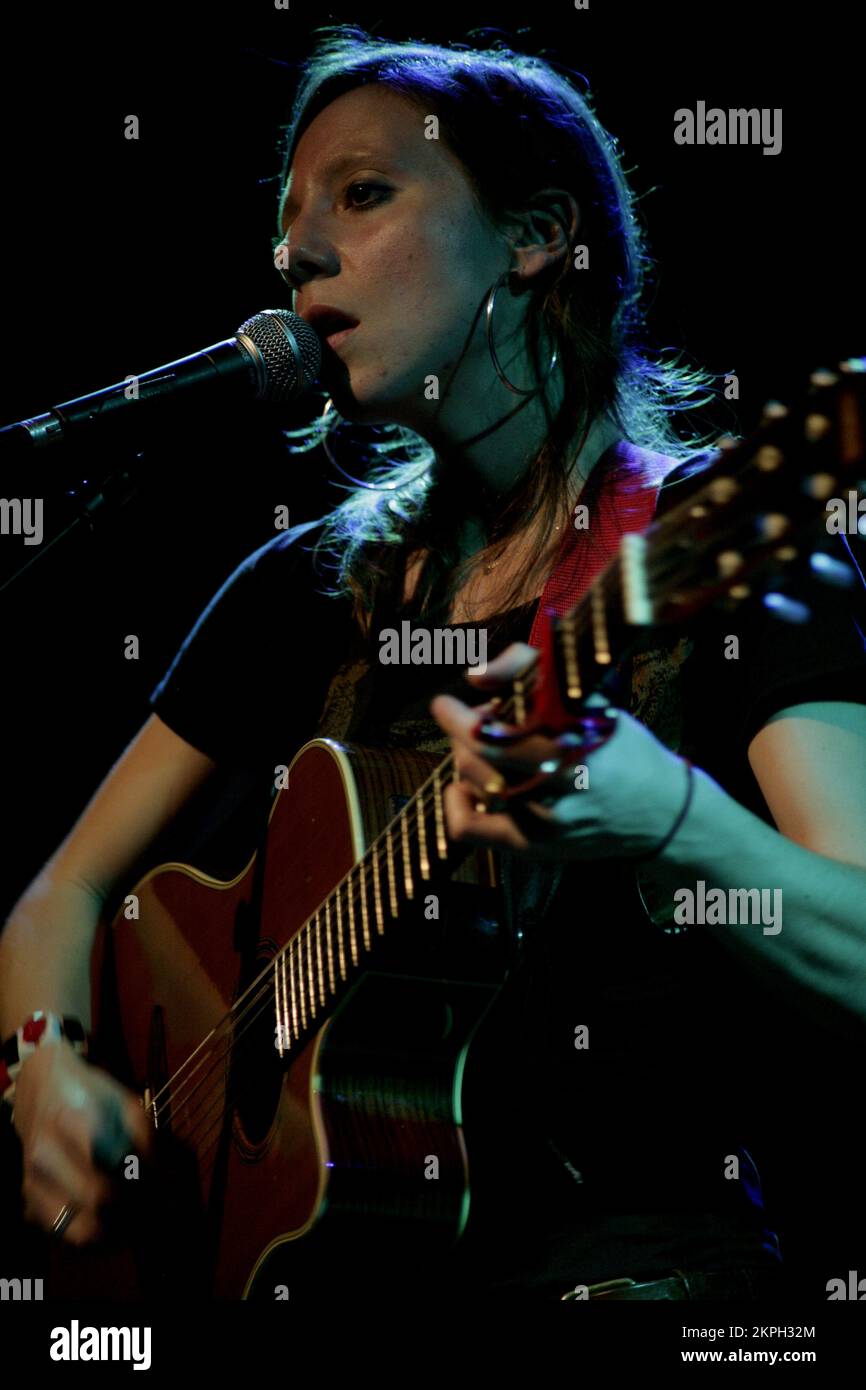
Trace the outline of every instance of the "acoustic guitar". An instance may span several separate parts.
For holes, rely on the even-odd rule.
[[[236,878],[222,882],[182,863],[162,863],[139,880],[111,923],[104,923],[93,959],[96,1060],[139,1093],[155,1132],[156,1169],[135,1181],[135,1161],[126,1160],[131,1216],[124,1230],[135,1256],[106,1266],[102,1251],[64,1248],[57,1253],[51,1294],[276,1299],[335,1293],[367,1278],[373,1254],[393,1272],[403,1260],[436,1261],[455,1249],[470,1222],[470,1164],[462,1124],[463,1078],[470,1047],[506,976],[443,979],[382,969],[400,940],[435,930],[437,896],[468,851],[448,842],[442,802],[453,762],[401,751],[366,750],[316,738],[297,752],[285,786],[275,794],[262,844]],[[681,627],[711,608],[766,596],[781,572],[811,559],[802,549],[810,528],[839,496],[864,512],[863,361],[854,358],[834,372],[817,371],[799,408],[768,407],[756,433],[744,442],[723,441],[714,466],[670,489],[679,497],[644,533],[625,535],[618,558],[597,578],[574,611],[549,623],[542,649],[499,712],[518,730],[587,727],[587,698],[603,689],[616,662],[666,627]],[[826,556],[813,567],[821,578],[842,579]]]

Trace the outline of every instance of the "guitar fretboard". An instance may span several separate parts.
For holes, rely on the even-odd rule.
[[[278,1051],[282,1057],[293,1052],[329,1015],[358,970],[366,967],[375,951],[426,888],[450,875],[468,850],[453,845],[447,838],[443,796],[446,785],[456,776],[452,757],[445,758],[332,892],[269,965],[276,1005]]]

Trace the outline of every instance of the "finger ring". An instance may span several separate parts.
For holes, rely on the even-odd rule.
[[[71,1203],[63,1206],[52,1226],[52,1234],[59,1236],[63,1234],[67,1227],[78,1212],[80,1208]]]

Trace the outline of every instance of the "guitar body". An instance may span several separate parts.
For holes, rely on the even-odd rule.
[[[162,864],[137,883],[138,916],[127,898],[94,954],[97,1062],[146,1099],[156,1125],[157,1163],[144,1182],[127,1181],[136,1245],[133,1297],[196,1291],[204,1298],[297,1298],[358,1277],[368,1285],[372,1269],[428,1260],[451,1249],[466,1225],[469,1197],[467,1157],[461,1125],[461,1080],[470,1038],[496,993],[496,985],[377,970],[358,972],[328,1020],[291,1058],[280,1052],[273,974],[249,989],[360,857],[435,763],[427,754],[357,749],[318,739],[301,749],[271,807],[266,840],[235,879],[220,882],[184,864]],[[70,1268],[78,1293],[100,1282],[98,1253],[71,1251]],[[395,931],[421,934],[439,930],[419,899],[415,922],[401,920]],[[127,1283],[127,1274],[110,1276],[115,1297]],[[341,963],[335,950],[330,969],[339,982]]]

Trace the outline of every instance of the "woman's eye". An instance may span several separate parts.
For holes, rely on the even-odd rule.
[[[366,210],[375,207],[387,199],[391,192],[390,187],[367,181],[358,181],[346,187],[343,197],[357,210]],[[272,254],[276,260],[277,249],[286,243],[288,232],[281,236],[275,235],[271,237]],[[355,194],[360,190],[361,196],[360,200],[355,200]]]
[[[363,181],[354,183],[347,187],[344,196],[348,199],[352,198],[355,190],[371,190],[376,194],[386,195],[389,191],[386,187],[370,182]],[[358,208],[362,208],[375,206],[382,201],[382,197],[377,197],[374,202],[370,202],[366,199],[359,203],[353,201],[352,205]]]

